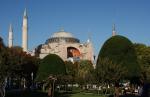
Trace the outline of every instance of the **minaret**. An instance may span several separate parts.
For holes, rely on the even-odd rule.
[[[13,45],[13,32],[12,25],[10,23],[9,29],[8,42],[8,46],[10,49]]]
[[[116,35],[116,31],[115,24],[113,24],[112,29],[112,36],[115,36]]]
[[[28,18],[26,8],[24,11],[23,19],[22,32],[22,45],[23,51],[27,52],[28,50]]]

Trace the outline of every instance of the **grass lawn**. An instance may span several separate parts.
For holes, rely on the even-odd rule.
[[[43,92],[37,91],[10,91],[12,92],[7,92],[5,97],[49,97],[46,95],[48,94]],[[83,93],[58,93],[53,96],[56,97],[109,97],[107,96],[94,94],[90,93],[86,93],[82,92]],[[139,96],[129,95],[126,95],[122,96],[119,97],[137,97]]]
[[[105,96],[93,94],[89,94],[81,93],[77,93],[75,94],[71,94],[71,96],[69,97],[107,97]]]
[[[21,91],[17,92],[19,91],[15,92],[14,91],[12,92],[8,92],[6,93],[6,97],[48,97],[47,94],[48,93],[45,93],[37,91]],[[94,94],[86,93],[71,93],[73,94],[69,93],[58,93],[60,94],[55,94],[55,96],[53,97],[106,97],[104,96]]]
[[[10,91],[12,92],[7,92],[5,97],[48,97],[46,93],[35,91]]]

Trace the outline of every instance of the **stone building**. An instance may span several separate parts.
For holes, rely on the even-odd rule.
[[[87,60],[91,60],[89,61],[94,62],[94,55],[92,43],[89,38],[85,43],[80,43],[80,40],[74,37],[71,33],[67,32],[62,29],[58,32],[53,33],[53,34],[50,38],[46,40],[45,44],[43,44],[37,47],[38,51],[38,57],[42,59],[43,58],[49,54],[51,53],[52,54],[56,54],[61,57],[64,61],[70,60],[72,61]]]

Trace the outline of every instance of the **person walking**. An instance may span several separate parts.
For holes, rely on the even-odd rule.
[[[119,83],[117,82],[116,81],[115,86],[114,97],[119,97]]]
[[[141,83],[142,87],[141,90],[142,88],[140,95],[140,97],[150,97],[150,84],[147,82],[146,77],[145,79],[141,79]]]

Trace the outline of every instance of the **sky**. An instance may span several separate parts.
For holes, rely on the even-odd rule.
[[[149,12],[150,6],[150,0],[0,0],[0,37],[2,37],[6,46],[8,43],[8,29],[11,22],[13,27],[14,45],[18,46],[22,46],[22,23],[23,13],[25,8],[27,9],[28,19],[28,27],[29,27],[28,31],[29,41],[28,39],[29,46],[29,50],[32,50],[40,44],[44,44],[47,39],[55,32],[58,32],[61,27],[63,27],[65,31],[72,33],[76,38],[80,39],[81,42],[86,42],[89,37],[93,43],[95,55],[98,54],[103,44],[106,40],[112,36],[112,26],[115,22],[117,34],[124,36],[130,39],[134,43],[142,43],[150,46],[150,10]]]

